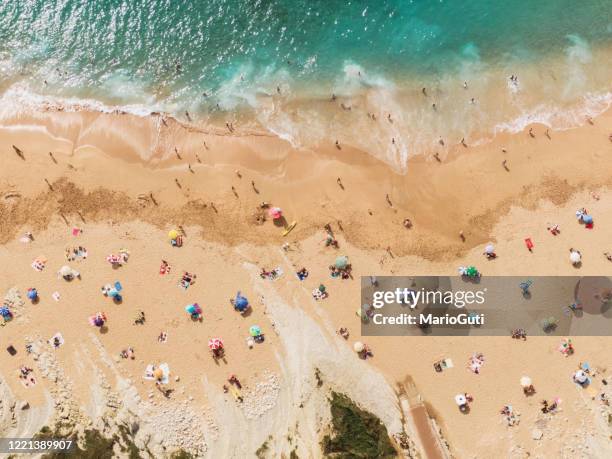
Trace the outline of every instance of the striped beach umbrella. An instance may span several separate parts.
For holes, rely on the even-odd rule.
[[[223,347],[223,341],[219,338],[211,338],[210,340],[209,338],[208,346],[210,350],[215,350],[222,349]]]

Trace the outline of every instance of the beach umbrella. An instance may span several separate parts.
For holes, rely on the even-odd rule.
[[[186,312],[187,312],[192,315],[197,315],[202,313],[202,311],[198,303],[193,303],[195,304],[191,304],[185,307]]]
[[[362,352],[365,348],[365,346],[362,342],[358,341],[356,342],[355,342],[353,347],[355,352],[358,353]]]
[[[11,317],[11,313],[8,307],[7,306],[3,306],[1,307],[0,308],[0,316],[2,316],[4,318]]]
[[[340,256],[336,258],[335,263],[335,267],[338,269],[345,269],[348,264],[348,257],[344,256]]]
[[[587,214],[583,214],[582,219],[582,220],[585,224],[589,224],[593,223],[593,217]]]
[[[208,344],[209,349],[214,350],[222,349],[223,347],[223,343],[221,339],[219,338],[210,338]]]
[[[579,383],[582,384],[584,384],[588,379],[588,377],[586,373],[582,370],[578,370],[574,375],[574,380]]]
[[[467,276],[474,277],[478,275],[478,271],[475,266],[469,266],[465,271],[465,273]]]
[[[236,297],[234,301],[234,306],[238,311],[242,312],[246,310],[249,304],[248,299],[245,297],[241,295],[240,291],[238,291]]]
[[[250,327],[249,332],[252,337],[256,337],[261,335],[261,329],[258,325],[254,325]]]
[[[281,209],[278,207],[273,207],[269,209],[268,214],[272,219],[278,219],[282,217],[282,209]]]
[[[179,235],[178,231],[174,229],[170,231],[169,230],[168,237],[171,240],[176,240]]]
[[[34,300],[38,297],[38,293],[36,289],[37,288],[30,288],[29,290],[28,288],[27,295],[28,299],[33,300]]]
[[[163,378],[164,374],[163,370],[159,367],[154,370],[153,375],[156,378],[154,379],[160,380]]]
[[[532,383],[532,381],[530,377],[526,376],[522,376],[520,380],[520,385],[523,387],[529,387]]]
[[[466,404],[467,404],[467,400],[464,394],[457,394],[455,397],[455,402],[456,402],[458,406],[462,406]]]
[[[580,263],[581,259],[581,256],[579,252],[575,251],[571,251],[570,254],[570,261],[572,264],[576,264]]]
[[[103,326],[107,319],[104,313],[103,312],[99,312],[90,318],[90,324],[99,327]]]
[[[59,273],[62,277],[70,277],[73,275],[73,271],[69,266],[65,265],[60,268]]]
[[[485,252],[488,254],[493,254],[494,252],[494,246],[491,244],[490,244],[485,247]]]

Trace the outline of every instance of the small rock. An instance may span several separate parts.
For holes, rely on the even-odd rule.
[[[543,436],[543,432],[539,429],[535,428],[537,429],[533,429],[531,433],[532,439],[536,440],[540,440]]]

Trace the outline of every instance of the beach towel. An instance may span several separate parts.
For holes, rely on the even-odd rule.
[[[145,373],[143,378],[147,380],[155,380],[154,373],[155,368],[153,364],[148,364],[145,370]]]
[[[326,298],[327,297],[327,293],[325,292],[323,292],[319,289],[317,288],[312,291],[312,295],[315,300],[322,300]]]
[[[484,355],[481,353],[476,353],[472,355],[468,361],[468,369],[474,373],[479,375],[481,367],[484,365]]]
[[[160,264],[159,274],[162,275],[169,274],[171,271],[171,266],[166,262],[162,261],[161,266]]]
[[[72,230],[72,234],[73,236],[77,236],[81,234],[82,234],[82,229],[81,229],[77,227],[73,227]]]
[[[35,259],[32,264],[32,268],[39,272],[41,272],[44,270],[47,260],[45,257],[41,256]]]
[[[276,267],[276,268],[269,272],[270,273],[262,274],[262,278],[263,277],[269,280],[275,280],[282,276],[284,273],[283,269],[280,267]]]

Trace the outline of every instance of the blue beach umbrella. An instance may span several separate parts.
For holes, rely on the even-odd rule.
[[[28,299],[33,300],[34,300],[38,297],[38,293],[36,289],[37,288],[30,288],[29,290],[28,288],[27,295]]]
[[[13,316],[12,315],[8,307],[7,306],[3,306],[1,307],[0,308],[0,315],[5,318],[9,318]]]
[[[241,312],[245,311],[248,307],[249,303],[247,298],[241,295],[240,291],[238,291],[236,297],[234,301],[234,305],[235,309]]]

